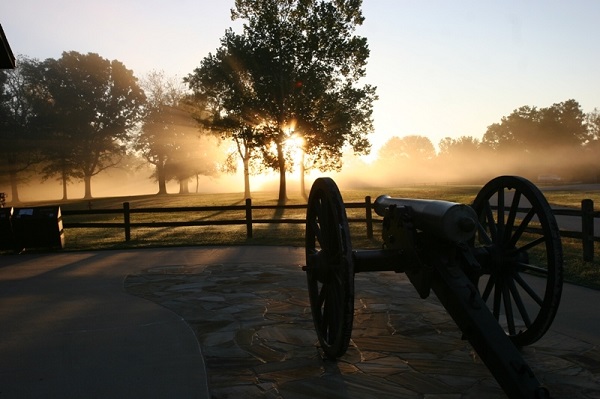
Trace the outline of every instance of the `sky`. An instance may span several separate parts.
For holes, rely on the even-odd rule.
[[[363,0],[364,23],[358,30],[358,34],[367,38],[371,52],[364,82],[377,86],[379,98],[374,107],[375,132],[372,139],[375,152],[391,136],[424,135],[436,146],[443,137],[471,136],[481,138],[489,126],[523,105],[545,107],[570,99],[577,100],[585,113],[600,107],[600,54],[598,50],[600,1],[464,0]],[[0,20],[14,54],[40,59],[60,58],[62,51],[94,52],[105,58],[120,60],[139,77],[152,70],[162,70],[169,75],[183,77],[193,72],[203,58],[218,48],[220,39],[229,26],[239,31],[240,23],[231,21],[230,16],[233,0],[4,0],[0,2]]]

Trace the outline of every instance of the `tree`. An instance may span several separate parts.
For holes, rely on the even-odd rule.
[[[231,139],[235,145],[235,149],[228,158],[226,165],[226,171],[234,173],[237,169],[236,154],[243,161],[244,185],[245,198],[251,198],[250,183],[251,164],[258,159],[261,143],[258,139],[260,135],[259,122],[248,118],[253,116],[248,104],[251,96],[249,92],[252,88],[248,81],[249,75],[240,68],[239,64],[249,64],[252,59],[242,59],[250,55],[233,31],[229,30],[221,41],[222,45],[214,55],[210,54],[202,61],[201,66],[188,76],[184,80],[194,92],[194,98],[198,108],[207,111],[195,116],[199,123],[206,129],[223,139]]]
[[[137,152],[149,163],[155,167],[154,176],[159,186],[158,194],[167,194],[166,185],[169,180],[177,180],[180,185],[180,193],[189,193],[188,183],[190,178],[196,176],[198,190],[198,175],[212,176],[217,172],[215,147],[205,135],[203,130],[198,131],[197,123],[193,116],[201,112],[192,107],[193,102],[188,100],[184,84],[174,78],[166,77],[164,72],[152,71],[142,81],[142,85],[147,95],[147,110],[140,131],[134,138],[132,148]]]
[[[589,140],[585,146],[587,156],[592,169],[593,179],[594,182],[600,182],[600,111],[596,107],[594,110],[586,115],[586,119],[589,133]]]
[[[230,137],[234,141],[235,149],[228,156],[225,169],[228,173],[237,171],[237,159],[242,159],[244,182],[244,199],[251,198],[250,181],[250,175],[258,173],[263,170],[260,160],[258,151],[259,145],[256,139],[257,135],[254,129],[249,126],[240,126],[235,129],[229,131]]]
[[[39,85],[36,73],[40,65],[39,61],[19,56],[17,69],[9,70],[0,70],[0,77],[0,145],[0,177],[11,186],[11,199],[14,204],[19,202],[18,186],[25,178],[24,174],[40,161],[38,130],[35,124],[35,116],[34,105],[39,98],[44,98],[44,94]]]
[[[581,175],[581,163],[584,147],[592,139],[586,122],[586,117],[577,101],[573,100],[569,100],[544,108],[525,106],[513,111],[509,116],[502,118],[501,122],[489,126],[482,140],[482,148],[488,148],[496,151],[498,167],[512,164],[511,157],[514,162],[511,173],[517,173],[533,178],[545,174],[554,174],[573,177]]]
[[[170,149],[164,168],[166,177],[168,181],[173,180],[177,181],[180,187],[179,194],[185,194],[189,193],[189,180],[196,177],[196,192],[198,192],[199,176],[213,176],[217,174],[218,170],[217,166],[221,157],[221,153],[210,136],[200,135],[196,127],[187,127],[179,126],[175,134],[169,138],[173,145]],[[188,120],[194,121],[188,115]]]
[[[523,106],[513,111],[508,117],[502,117],[501,122],[490,125],[483,137],[482,143],[486,146],[497,151],[515,151],[515,150],[527,152],[535,149],[535,146],[531,148],[531,143],[539,140],[540,111],[535,107]]]
[[[379,152],[379,159],[385,163],[404,162],[408,161],[412,163],[416,163],[426,161],[431,161],[436,155],[435,148],[428,137],[416,135],[410,135],[401,138],[399,137],[392,137],[383,145]]]
[[[307,155],[318,161],[320,170],[339,169],[341,162],[342,149],[349,144],[357,153],[367,153],[370,148],[367,136],[372,130],[372,103],[376,99],[375,88],[368,85],[357,87],[358,81],[365,76],[365,67],[369,52],[366,39],[354,34],[356,27],[363,23],[360,0],[266,0],[262,1],[236,0],[231,19],[246,19],[242,35],[227,31],[216,54],[207,56],[186,80],[200,100],[211,104],[212,116],[208,122],[222,131],[229,125],[227,137],[243,137],[251,152],[259,149],[264,165],[279,171],[279,202],[286,200],[286,174],[291,160],[286,155],[286,141],[294,134],[303,138]]]
[[[455,139],[448,137],[441,140],[439,144],[439,152],[438,156],[449,158],[475,157],[480,145],[480,140],[477,139],[470,136],[460,136],[459,138]]]
[[[589,142],[600,143],[600,111],[596,107],[594,110],[586,115],[587,124],[589,131]]]
[[[554,104],[550,107],[539,109],[535,107],[525,106],[516,109],[508,116],[502,118],[500,123],[490,125],[483,137],[483,144],[495,150],[506,151],[518,151],[530,154],[546,151],[554,151],[558,148],[572,148],[584,145],[590,139],[586,124],[585,116],[579,104],[574,100],[568,100],[561,103]]]
[[[147,96],[146,111],[140,131],[134,138],[132,148],[141,154],[143,158],[155,168],[154,177],[158,184],[158,194],[166,194],[168,177],[166,168],[168,161],[172,163],[176,153],[181,146],[184,139],[181,130],[185,127],[188,131],[194,127],[194,121],[189,113],[183,109],[182,102],[185,93],[181,84],[173,78],[166,77],[164,72],[152,71],[140,82]]]
[[[91,178],[101,172],[118,164],[124,153],[129,136],[140,120],[145,102],[145,96],[132,72],[117,60],[109,61],[94,53],[82,54],[72,51],[63,53],[61,59],[48,59],[43,62],[42,83],[51,100],[40,105],[40,112],[44,121],[45,131],[48,138],[59,145],[47,155],[48,173],[60,173],[65,178],[83,179],[85,186],[85,198],[91,198]]]
[[[572,99],[563,102],[554,104],[550,107],[541,110],[540,126],[539,130],[541,134],[540,140],[542,145],[549,149],[554,150],[562,148],[579,148],[587,143],[591,139],[586,122],[586,116],[578,102]]]
[[[392,136],[379,150],[377,159],[373,165],[376,169],[376,175],[387,184],[397,184],[401,182],[407,182],[426,181],[433,177],[434,171],[432,167],[436,154],[435,149],[428,137],[417,135],[410,135],[403,137]]]

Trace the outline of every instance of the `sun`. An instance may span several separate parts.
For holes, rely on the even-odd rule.
[[[289,154],[292,162],[295,166],[299,164],[304,161],[304,138],[294,132],[289,138],[285,140],[284,145],[286,151],[285,152]]]

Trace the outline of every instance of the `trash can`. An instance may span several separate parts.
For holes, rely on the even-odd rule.
[[[7,208],[0,208],[0,250],[15,250],[15,243],[14,234],[12,228],[12,218],[13,210],[12,206]]]
[[[64,232],[60,207],[56,206],[44,206],[46,207],[14,208],[12,219],[12,226],[16,243],[21,248],[33,248],[64,249]]]

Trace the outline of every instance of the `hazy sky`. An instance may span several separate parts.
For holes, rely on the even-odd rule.
[[[481,138],[488,126],[522,105],[544,107],[572,98],[579,101],[585,113],[600,107],[600,54],[598,50],[600,35],[600,1],[592,0],[547,1],[507,0],[449,1],[363,0],[363,10],[366,20],[358,33],[367,37],[371,52],[366,81],[377,86],[380,99],[375,105],[375,146],[392,136],[425,135],[436,145],[442,137],[468,135]],[[120,60],[138,76],[154,69],[182,77],[191,72],[209,52],[214,52],[226,28],[240,25],[229,20],[233,0],[1,0],[0,5],[0,21],[14,53],[40,59],[61,57],[62,51],[95,52],[105,58]]]

